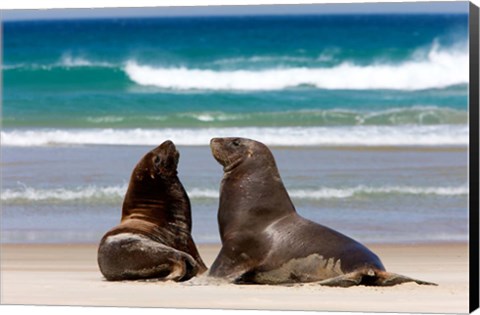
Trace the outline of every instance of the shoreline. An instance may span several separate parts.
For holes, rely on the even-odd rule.
[[[438,287],[422,286],[412,283],[389,287],[371,287],[361,286],[350,288],[334,288],[317,286],[313,284],[277,285],[242,285],[210,283],[203,275],[183,283],[138,281],[122,282],[108,282],[103,279],[96,263],[97,244],[1,244],[2,272],[2,304],[68,305],[91,306],[167,307],[184,308],[257,309],[280,310],[353,311],[376,312],[419,312],[464,313],[468,312],[468,243],[446,242],[433,244],[365,244],[381,258],[387,270],[423,280],[439,283]],[[220,244],[199,244],[198,248],[203,259],[207,266],[211,265],[220,248]]]

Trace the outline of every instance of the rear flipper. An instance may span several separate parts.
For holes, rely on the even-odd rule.
[[[112,281],[128,280],[151,279],[181,281],[188,280],[197,274],[199,270],[199,264],[188,254],[154,241],[144,236],[130,233],[122,233],[116,235],[110,236],[103,240],[100,245],[98,251],[98,263],[101,271],[107,280]]]
[[[332,278],[328,279],[318,282],[318,284],[328,286],[348,287],[357,285],[376,286],[393,286],[398,284],[410,282],[414,282],[420,285],[432,285],[437,286],[437,284],[411,278],[397,274],[384,271],[380,271],[372,269],[365,270],[356,271]]]
[[[377,271],[377,279],[375,283],[375,285],[382,286],[391,286],[403,283],[412,282],[414,282],[420,285],[429,285],[438,286],[438,284],[411,278],[401,275],[384,271]]]

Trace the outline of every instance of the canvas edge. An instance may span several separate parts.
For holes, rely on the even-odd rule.
[[[469,311],[472,312],[479,308],[479,210],[479,8],[470,1],[469,14],[469,50],[470,66],[469,89],[469,109],[470,113],[469,117],[470,139],[469,158],[470,180],[470,194],[469,198],[470,206],[470,227],[469,231],[470,237],[469,247],[470,265],[470,284]]]

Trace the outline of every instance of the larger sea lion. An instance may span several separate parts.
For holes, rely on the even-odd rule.
[[[222,278],[238,283],[277,284],[283,283],[316,282],[323,285],[345,287],[362,284],[367,285],[389,286],[407,282],[415,282],[419,284],[434,284],[391,273],[386,271],[380,259],[362,244],[336,231],[308,220],[298,215],[281,180],[273,155],[265,145],[254,140],[239,138],[213,138],[210,145],[214,157],[224,168],[224,175],[221,183],[218,219],[222,247],[209,272],[210,276]]]
[[[207,269],[200,257],[191,235],[191,212],[189,199],[177,175],[177,166],[180,155],[171,141],[166,141],[159,146],[146,154],[138,163],[133,171],[123,205],[121,223],[106,233],[101,240],[98,250],[98,264],[102,273],[107,280],[124,280],[147,279],[153,278],[163,280],[185,281],[198,274],[203,273]]]

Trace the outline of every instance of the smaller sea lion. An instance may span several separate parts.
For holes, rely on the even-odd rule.
[[[171,141],[165,141],[161,145],[147,153],[134,168],[123,204],[121,221],[119,225],[113,228],[104,235],[100,242],[98,250],[98,264],[101,272],[107,280],[132,280],[153,278],[163,280],[186,281],[196,275],[203,273],[207,269],[200,256],[191,235],[191,210],[189,198],[177,175],[177,169],[179,154],[174,145]]]

